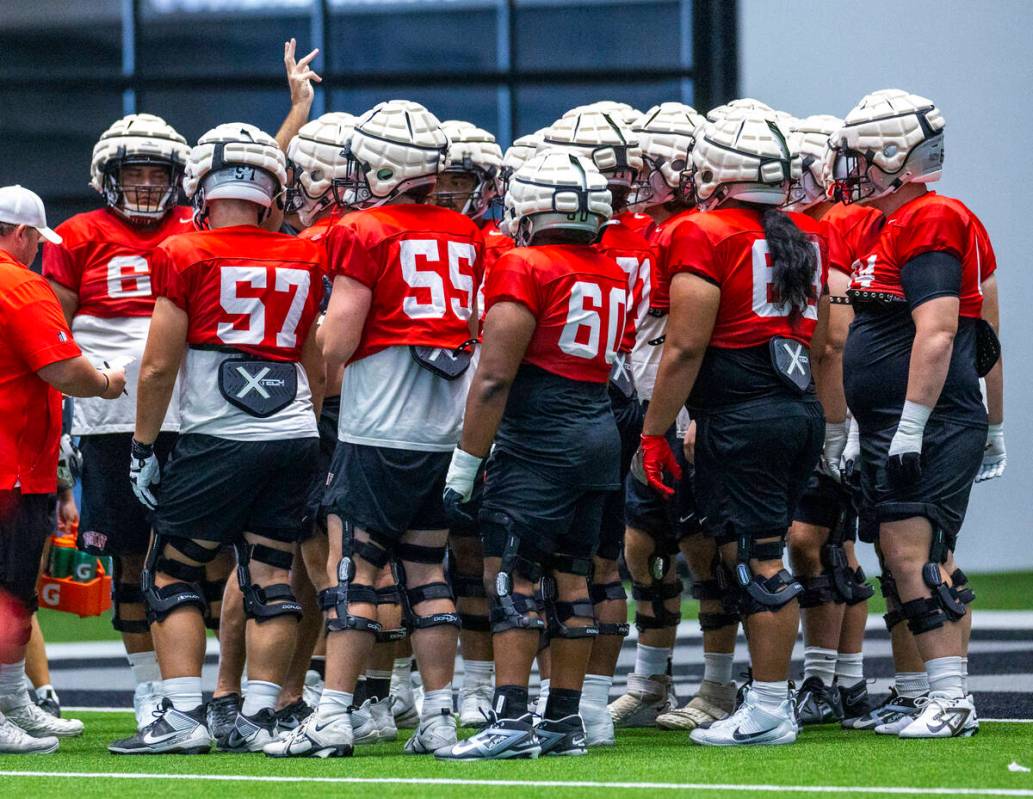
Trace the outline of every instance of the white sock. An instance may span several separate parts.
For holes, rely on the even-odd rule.
[[[403,658],[396,658],[393,662],[392,676],[402,682],[407,682],[412,672],[412,659],[408,657]]]
[[[846,690],[863,681],[863,653],[839,653],[835,669],[836,682]]]
[[[195,677],[182,677],[163,680],[163,693],[172,703],[174,708],[180,711],[185,712],[194,710],[202,704],[202,697],[201,676]]]
[[[152,650],[138,653],[127,653],[127,658],[132,670],[135,683],[139,685],[146,682],[161,682],[160,668],[157,659],[156,653]]]
[[[534,712],[539,716],[544,718],[549,692],[550,679],[544,679],[540,681],[540,687],[538,699],[537,699]]]
[[[432,717],[442,715],[443,710],[449,713],[453,713],[453,692],[452,685],[450,684],[443,688],[425,692],[423,702],[421,713],[421,720],[426,720]]]
[[[788,698],[788,680],[771,682],[755,681],[751,684],[750,695],[759,706],[768,710],[777,710]]]
[[[968,684],[968,657],[966,656],[961,658],[961,662],[963,685],[963,689],[966,695],[969,693]]]
[[[266,708],[275,709],[276,703],[280,693],[280,686],[271,682],[260,680],[249,680],[247,691],[245,695],[241,712],[247,716],[253,716],[261,710]]]
[[[322,718],[326,718],[340,715],[348,713],[353,704],[354,697],[353,693],[329,689],[324,688],[322,693],[317,711]]]
[[[464,678],[463,685],[464,689],[469,690],[476,687],[491,686],[493,681],[494,671],[494,661],[484,661],[464,660]]]
[[[914,672],[896,673],[894,682],[897,694],[903,697],[914,699],[929,694],[930,686],[928,673],[924,672]]]
[[[613,676],[587,674],[584,679],[582,691],[581,704],[586,704],[605,707],[608,703],[609,695],[613,680]]]
[[[947,656],[926,661],[925,665],[929,680],[930,692],[955,698],[963,698],[965,695],[962,665],[962,658],[957,656]]]
[[[703,680],[714,682],[725,686],[732,681],[734,653],[704,652],[704,669]]]
[[[638,643],[636,649],[636,656],[634,673],[641,676],[648,677],[666,674],[667,664],[671,654],[671,649],[667,647],[653,647]]]
[[[2,709],[7,710],[22,707],[30,701],[24,687],[26,678],[24,666],[24,659],[12,663],[0,663],[0,703],[2,703]]]
[[[817,676],[826,687],[832,685],[836,670],[838,653],[834,649],[806,646],[804,652],[804,680]]]

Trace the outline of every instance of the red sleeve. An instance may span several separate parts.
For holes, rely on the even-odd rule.
[[[332,279],[338,276],[345,276],[354,279],[371,289],[375,285],[380,275],[380,270],[374,259],[351,228],[341,224],[335,224],[327,234],[325,242],[327,260],[326,264],[328,276]]]
[[[715,249],[703,229],[689,220],[680,225],[673,233],[667,251],[665,275],[668,281],[676,274],[686,272],[697,275],[717,285],[721,285],[723,278],[715,256]]]
[[[995,273],[997,268],[996,256],[988,233],[982,223],[975,219],[978,229],[978,233],[976,241],[977,253],[979,260],[979,267],[980,281],[985,280]]]
[[[164,246],[160,246],[152,252],[149,261],[153,289],[155,297],[165,297],[183,310],[187,310],[189,291],[187,279],[180,271],[174,262],[172,257]]]
[[[36,279],[23,282],[8,291],[4,299],[7,309],[4,322],[7,331],[6,344],[22,358],[33,372],[51,364],[81,355],[81,351],[74,341],[66,322],[59,302],[53,291],[45,281]]]
[[[79,260],[75,258],[65,245],[56,245],[45,241],[42,250],[42,272],[43,276],[78,294],[80,289],[82,272]]]
[[[541,299],[531,264],[518,254],[506,253],[494,265],[488,274],[484,293],[486,314],[494,304],[501,302],[516,302],[528,308],[537,319],[541,312]]]
[[[917,256],[931,252],[943,252],[951,254],[960,261],[964,259],[968,237],[968,229],[966,221],[956,209],[946,204],[928,204],[916,210],[908,219],[905,226],[895,240],[895,262],[902,267]]]
[[[852,276],[852,259],[847,245],[840,233],[833,225],[823,221],[820,225],[821,235],[826,239],[828,250],[828,269],[838,271],[848,276]]]

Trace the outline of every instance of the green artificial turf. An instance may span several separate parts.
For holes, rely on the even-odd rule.
[[[1007,572],[1001,573],[970,575],[970,581],[977,596],[975,610],[1033,610],[1033,572]],[[82,641],[118,640],[119,636],[111,627],[108,613],[98,617],[80,618],[71,614],[41,608],[39,616],[45,639],[51,643]],[[876,587],[876,594],[869,603],[869,612],[882,614],[885,610],[883,600],[873,578],[872,582]],[[697,618],[698,602],[686,599],[683,603],[682,612],[683,618],[690,619]],[[629,611],[629,618],[633,618],[634,612],[633,606]]]
[[[272,760],[260,755],[211,754],[206,756],[119,757],[107,754],[105,744],[132,731],[132,716],[127,713],[81,713],[88,729],[82,738],[62,741],[59,753],[36,757],[0,756],[0,794],[6,798],[72,795],[78,798],[123,796],[242,797],[397,797],[485,799],[489,796],[560,799],[643,794],[630,786],[612,787],[521,786],[417,783],[335,784],[312,782],[273,783],[151,779],[127,780],[106,778],[105,773],[275,776],[402,779],[583,781],[611,783],[668,783],[652,793],[732,797],[792,795],[791,786],[841,786],[948,789],[1005,789],[1033,794],[1033,774],[1008,772],[1012,760],[1033,766],[1033,724],[984,723],[979,735],[969,739],[906,742],[869,733],[843,731],[834,726],[806,730],[794,746],[714,749],[689,745],[685,733],[650,730],[619,731],[616,748],[592,750],[587,757],[516,762],[440,763],[429,757],[402,754],[403,729],[400,741],[359,748],[350,759],[316,760]],[[53,773],[88,772],[98,777],[25,777],[10,775],[11,770]],[[779,792],[694,787],[701,784],[733,786],[764,785],[786,786]],[[843,795],[833,790],[810,795]]]

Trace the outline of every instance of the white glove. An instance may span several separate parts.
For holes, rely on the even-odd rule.
[[[913,485],[919,481],[922,469],[921,458],[924,430],[933,408],[909,401],[905,401],[900,420],[891,442],[886,463],[886,477],[893,488],[903,489]]]
[[[447,472],[445,488],[446,492],[450,490],[459,496],[462,503],[470,502],[477,474],[483,459],[472,455],[456,446]]]
[[[1002,423],[989,426],[982,464],[975,480],[976,484],[1002,476],[1006,468],[1007,460]]]
[[[837,423],[826,422],[823,450],[819,460],[818,467],[819,471],[837,482],[841,482],[840,461],[848,440],[848,423],[844,421]]]
[[[130,480],[132,484],[132,489],[139,502],[151,510],[155,510],[157,505],[157,499],[151,488],[160,484],[160,467],[152,445],[144,445],[133,439],[131,445]]]
[[[851,479],[860,462],[860,451],[859,428],[856,419],[852,418],[850,420],[846,444],[842,453],[840,467],[841,476],[848,481]]]

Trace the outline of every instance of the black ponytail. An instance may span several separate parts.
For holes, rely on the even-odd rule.
[[[803,233],[787,215],[776,209],[769,209],[763,212],[762,221],[764,233],[772,259],[774,284],[781,304],[791,306],[790,318],[794,321],[805,311],[809,303],[817,299],[814,284],[814,276],[818,266],[815,248]]]

